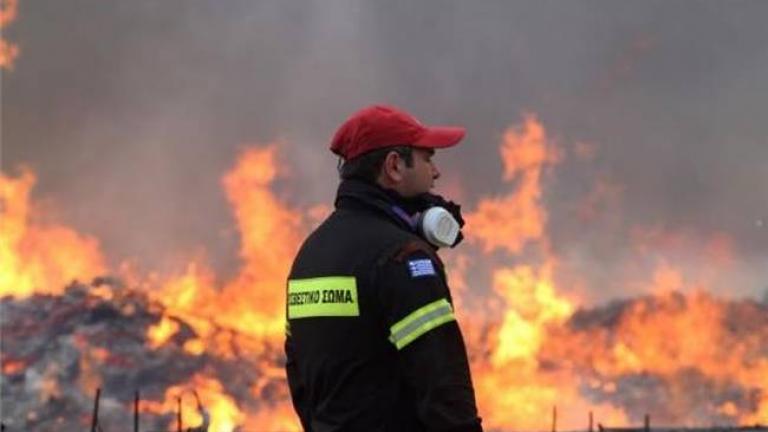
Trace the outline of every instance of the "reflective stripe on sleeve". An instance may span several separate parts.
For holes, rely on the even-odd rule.
[[[293,279],[288,281],[288,296],[287,300],[288,310],[288,319],[292,319],[316,317],[346,317],[359,316],[358,294],[355,276],[329,276],[323,277],[300,279]]]
[[[456,320],[452,308],[448,300],[444,298],[428,304],[416,310],[395,324],[390,329],[390,335],[389,340],[400,350],[424,334],[437,327],[448,322]]]

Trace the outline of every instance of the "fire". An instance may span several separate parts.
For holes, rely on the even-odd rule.
[[[715,423],[768,423],[768,328],[767,307],[754,302],[725,301],[706,292],[713,274],[736,259],[728,236],[717,233],[703,243],[690,233],[673,233],[657,227],[634,227],[627,235],[634,253],[656,266],[648,272],[613,282],[640,297],[589,309],[560,276],[561,262],[549,239],[546,197],[548,174],[566,158],[536,116],[526,115],[521,124],[508,128],[500,146],[505,194],[481,198],[467,216],[467,243],[457,255],[448,254],[450,278],[468,345],[480,413],[487,429],[549,429],[553,407],[557,409],[558,428],[583,428],[591,411],[598,422],[615,427],[637,422],[646,412],[668,422],[688,425],[697,421],[689,414],[695,410]],[[141,411],[175,421],[181,403],[183,427],[207,425],[211,431],[253,430],[282,431],[300,430],[287,390],[279,350],[282,340],[284,283],[294,254],[308,230],[332,210],[325,204],[294,208],[272,190],[275,182],[285,171],[279,163],[278,145],[245,149],[222,181],[240,236],[241,270],[230,280],[221,280],[203,259],[192,259],[179,274],[140,276],[118,269],[130,291],[146,285],[144,295],[151,300],[151,316],[140,329],[151,354],[172,352],[191,364],[204,365],[141,402]],[[0,176],[1,217],[0,222],[0,294],[20,300],[37,293],[59,294],[73,278],[89,279],[107,270],[97,240],[60,225],[42,222],[29,198],[36,177],[27,169],[17,177]],[[104,383],[99,370],[127,362],[105,344],[90,343],[87,331],[75,333],[70,342],[77,349],[78,385],[88,395]],[[610,205],[623,189],[601,178],[582,207],[574,206],[584,221],[594,220],[597,205]],[[119,302],[125,294],[111,286],[95,285],[87,293],[95,301],[119,304],[124,317],[141,316],[139,303]],[[46,398],[62,395],[54,367],[35,379],[36,390]],[[698,249],[715,268],[700,272],[680,263],[681,250]],[[33,361],[18,355],[3,358],[3,375],[17,375],[34,370]],[[223,372],[230,363],[254,368],[236,376]],[[476,281],[487,277],[490,290],[482,297]]]
[[[273,195],[270,186],[278,175],[275,146],[260,148],[252,148],[242,154],[233,170],[222,179],[228,197],[233,206],[236,220],[242,239],[240,253],[243,263],[240,273],[232,280],[219,287],[215,285],[213,272],[202,263],[191,263],[184,274],[168,280],[156,297],[166,306],[168,314],[182,318],[192,324],[201,336],[205,337],[211,333],[213,323],[248,335],[273,338],[281,336],[284,327],[283,314],[284,279],[293,256],[302,238],[302,214],[288,207]]]
[[[151,348],[156,349],[165,343],[175,334],[179,331],[179,323],[167,316],[163,316],[161,320],[155,325],[149,328],[147,334],[150,345]]]
[[[606,365],[609,369],[602,372],[613,375],[646,372],[668,375],[681,368],[694,367],[701,369],[709,376],[721,376],[732,373],[721,363],[728,360],[720,356],[724,354],[720,347],[700,341],[725,341],[723,330],[720,324],[724,318],[721,306],[710,297],[701,294],[690,297],[684,302],[679,296],[669,294],[655,297],[652,310],[647,303],[639,302],[632,306],[625,317],[619,324],[617,332],[622,335],[622,341],[615,346],[612,360]],[[688,336],[693,329],[697,330],[700,339]]]
[[[287,404],[278,404],[267,409],[244,413],[234,398],[228,394],[221,382],[216,379],[203,375],[195,375],[191,382],[166,388],[163,402],[145,401],[140,404],[140,411],[148,413],[173,415],[176,419],[181,412],[181,420],[184,428],[207,425],[208,430],[219,432],[231,432],[240,427],[244,430],[289,431],[300,429],[291,406]]]
[[[246,431],[250,430],[280,431],[300,431],[302,430],[292,406],[289,404],[283,404],[266,411],[262,411],[249,417],[244,424],[242,430]]]
[[[180,331],[182,322],[193,328],[194,336],[183,341],[183,351],[196,356],[205,354],[224,360],[246,355],[256,358],[280,340],[284,329],[282,301],[284,278],[307,223],[313,223],[330,209],[326,206],[314,206],[305,217],[298,211],[289,208],[271,192],[271,184],[279,174],[275,146],[245,150],[232,170],[222,180],[234,211],[243,240],[240,253],[243,263],[240,273],[231,281],[219,285],[212,270],[201,260],[191,261],[180,275],[168,277],[153,275],[143,278],[127,271],[124,279],[148,286],[147,295],[161,306],[162,318],[147,328],[146,336],[148,349],[161,349]],[[0,250],[4,265],[0,278],[0,293],[19,299],[42,293],[60,294],[69,281],[77,277],[89,279],[104,272],[106,268],[96,240],[65,227],[38,222],[29,198],[36,177],[25,169],[19,178],[1,177],[2,207]],[[284,430],[299,430],[285,391],[267,410],[253,409],[244,412],[233,397],[227,394],[220,379],[211,371],[167,389],[164,402],[144,401],[146,412],[167,413],[175,409],[173,402],[179,393],[198,391],[212,430],[227,431],[244,424],[259,429],[272,425]],[[89,345],[83,337],[77,336],[72,341],[79,351],[79,386],[85,394],[92,394],[103,384],[98,370],[116,360],[106,348]],[[196,405],[185,397],[183,401],[187,425],[201,424],[203,416]],[[273,370],[253,387],[268,393],[269,380],[284,379],[283,369],[265,364],[264,370]],[[111,288],[99,286],[91,288],[91,295],[109,301],[116,295]],[[8,360],[3,366],[4,373],[18,373],[28,365]],[[41,393],[53,393],[53,387],[47,385]]]
[[[19,46],[0,37],[0,69],[12,69],[15,60],[19,53]],[[18,0],[2,0],[0,3],[0,32],[3,30],[16,19],[18,11]]]
[[[560,152],[549,143],[544,128],[534,115],[527,115],[522,127],[512,127],[506,131],[500,151],[504,165],[503,180],[518,183],[515,192],[502,197],[489,198],[481,200],[476,211],[466,216],[468,238],[475,242],[481,242],[486,253],[499,247],[518,254],[527,242],[538,240],[543,236],[546,222],[545,212],[540,202],[542,193],[541,180],[544,169],[558,162],[561,158]]]
[[[235,218],[242,239],[240,253],[243,264],[239,274],[232,280],[217,287],[213,272],[200,262],[191,263],[182,275],[168,279],[159,292],[151,294],[165,306],[165,315],[161,321],[147,331],[154,347],[159,347],[179,330],[173,315],[194,327],[197,337],[184,342],[184,350],[193,355],[208,353],[224,359],[231,359],[243,354],[256,356],[264,350],[265,344],[274,343],[281,339],[284,330],[283,289],[288,268],[302,238],[305,219],[299,211],[290,208],[276,197],[270,189],[272,183],[280,173],[275,146],[248,149],[241,154],[235,167],[223,177],[222,183],[234,210]],[[212,430],[228,430],[243,423],[261,428],[277,425],[283,430],[297,430],[298,426],[292,416],[261,412],[244,414],[233,410],[227,398],[218,397],[213,401],[217,407],[211,410]],[[328,212],[326,207],[317,206],[309,210],[307,219],[317,219],[319,213]],[[291,413],[290,404],[285,399],[274,407],[275,412]],[[200,382],[220,393],[207,377],[199,377]],[[284,379],[284,371],[280,368],[275,373]],[[204,405],[208,407],[205,395],[201,393]],[[218,423],[222,429],[215,428]]]
[[[467,338],[480,413],[487,429],[549,429],[549,414],[556,407],[560,428],[583,428],[591,411],[597,421],[614,427],[637,422],[646,412],[670,423],[767,424],[768,414],[768,306],[749,301],[726,301],[709,294],[707,288],[721,270],[736,261],[733,244],[726,234],[716,232],[701,242],[699,233],[669,231],[661,226],[633,227],[626,235],[639,259],[656,264],[649,273],[613,281],[638,297],[588,310],[559,277],[559,261],[547,232],[548,217],[545,197],[547,174],[566,158],[537,117],[531,114],[505,132],[499,149],[508,193],[479,199],[475,209],[466,214],[467,252],[448,256],[451,283]],[[308,230],[332,211],[326,203],[295,209],[274,193],[273,184],[283,173],[276,144],[243,150],[232,170],[221,181],[240,235],[241,270],[233,279],[222,282],[203,259],[191,260],[179,274],[142,277],[122,262],[116,271],[132,290],[144,285],[155,310],[145,330],[146,350],[154,352],[170,348],[206,366],[140,404],[140,411],[176,419],[179,414],[184,427],[207,426],[210,431],[225,432],[236,430],[292,431],[300,429],[285,384],[281,359],[273,354],[282,340],[284,281],[294,254]],[[20,303],[36,294],[62,295],[69,282],[103,276],[108,269],[97,239],[44,219],[30,198],[36,175],[24,168],[16,178],[0,172],[0,297]],[[72,346],[72,368],[52,362],[39,367],[40,353],[2,353],[2,377],[21,378],[41,404],[66,397],[60,378],[72,374],[80,391],[89,395],[104,384],[103,368],[132,364],[118,353],[91,341],[87,327],[55,342]],[[617,204],[624,187],[601,177],[575,211],[581,222],[594,222],[602,209]],[[19,54],[19,46],[0,37],[0,69],[11,70]],[[0,0],[0,29],[5,30],[18,16],[18,0]],[[242,377],[223,374],[222,364],[250,358],[256,370]],[[94,284],[86,295],[110,303],[121,299],[112,287]],[[574,154],[583,161],[594,161],[598,147],[591,143],[575,143]],[[491,292],[478,300],[474,277],[488,276]],[[689,265],[679,258],[687,250],[696,250],[704,265]],[[15,340],[27,337],[27,329],[3,322]],[[135,302],[122,305],[123,319],[137,313]],[[464,186],[457,182],[448,188],[464,196]],[[38,421],[39,411],[26,412],[26,421]],[[641,41],[634,50],[647,50],[649,41]],[[231,384],[242,379],[247,391]]]
[[[3,264],[0,270],[0,297],[9,296],[23,298],[36,293],[59,293],[71,281],[78,278],[87,279],[103,273],[106,268],[104,259],[99,249],[98,241],[92,237],[82,235],[67,227],[42,222],[30,203],[29,196],[36,179],[30,170],[24,169],[19,177],[13,178],[0,174],[0,260]]]
[[[195,375],[190,383],[167,388],[163,402],[143,402],[140,406],[140,410],[147,413],[181,415],[182,428],[207,426],[209,430],[220,432],[232,432],[236,427],[244,422],[246,417],[238,407],[234,399],[226,393],[222,385],[218,380],[201,375]]]
[[[480,200],[476,211],[467,215],[468,237],[471,242],[480,244],[486,254],[498,248],[512,255],[520,254],[527,246],[533,246],[542,259],[538,265],[499,266],[491,269],[493,289],[501,303],[494,308],[493,303],[488,306],[492,309],[501,309],[501,322],[492,332],[493,336],[485,349],[490,350],[490,357],[473,364],[479,406],[488,427],[536,429],[546,427],[541,418],[565,395],[561,386],[563,377],[550,377],[540,374],[537,356],[547,337],[547,327],[562,324],[575,308],[570,301],[557,295],[552,277],[555,262],[549,255],[545,232],[547,215],[542,203],[542,181],[547,168],[561,162],[561,152],[549,140],[542,124],[533,115],[527,115],[522,126],[507,129],[500,149],[504,170],[503,179],[513,186],[507,195]]]
[[[494,288],[498,295],[507,300],[508,308],[498,332],[498,341],[491,359],[493,366],[500,368],[512,361],[534,359],[543,342],[545,326],[551,323],[560,324],[572,314],[573,307],[568,301],[558,297],[548,274],[550,269],[542,269],[541,274],[537,274],[530,267],[522,266],[512,269],[502,269],[494,274]]]
[[[745,385],[764,383],[768,372],[768,359],[759,355],[761,348],[755,334],[745,337],[732,334],[726,325],[728,318],[725,305],[708,294],[700,292],[684,297],[676,293],[653,297],[650,301],[634,303],[623,315],[616,329],[621,336],[621,341],[614,345],[613,352],[603,353],[609,361],[601,364],[601,373],[611,375],[638,373],[652,373],[667,377],[682,369],[695,368],[707,376],[720,380],[736,380]],[[695,330],[697,337],[692,339],[689,334]],[[606,340],[601,346],[612,346]]]
[[[483,249],[486,260],[496,259],[490,253],[498,249],[525,263],[509,267],[502,263],[490,266],[493,295],[483,309],[497,312],[498,320],[486,331],[491,337],[470,339],[474,359],[472,367],[480,410],[488,427],[504,429],[543,429],[551,426],[548,414],[557,406],[559,424],[571,429],[585,426],[588,412],[593,412],[597,421],[612,425],[627,425],[649,412],[665,421],[688,424],[693,407],[709,412],[709,417],[747,424],[766,420],[767,360],[761,353],[766,347],[746,330],[735,335],[726,322],[733,319],[724,302],[702,292],[709,276],[705,271],[692,274],[686,268],[675,265],[675,251],[694,243],[688,236],[673,235],[656,229],[637,229],[630,233],[640,254],[653,256],[658,264],[647,281],[628,280],[621,282],[655,295],[648,301],[630,302],[611,322],[583,328],[579,299],[563,296],[568,290],[556,285],[558,261],[551,251],[546,230],[547,214],[542,197],[548,168],[562,161],[562,155],[535,117],[527,116],[522,126],[507,130],[501,147],[504,180],[512,186],[508,194],[480,200],[474,213],[467,215],[469,240]],[[662,402],[666,408],[622,400],[627,380],[648,374],[673,393]],[[695,398],[696,391],[681,378],[690,373],[712,386],[710,399],[720,398],[729,385],[758,393],[758,399],[714,402]],[[718,233],[701,249],[711,261],[723,266],[732,261],[732,249],[728,238]],[[671,255],[658,258],[659,251],[673,251]],[[768,332],[762,318],[760,332]],[[474,336],[478,331],[470,328],[467,333]],[[620,186],[610,187],[618,193]]]
[[[262,149],[251,149],[242,154],[235,168],[223,178],[223,182],[229,201],[233,206],[242,241],[240,251],[244,265],[238,277],[224,287],[224,296],[229,296],[233,305],[241,305],[240,314],[230,323],[237,328],[243,328],[250,332],[269,332],[282,335],[284,327],[284,292],[282,288],[292,260],[304,236],[301,212],[288,206],[276,198],[270,188],[278,173],[276,157],[276,147],[272,146]]]
[[[100,365],[104,363],[109,354],[104,348],[98,347],[94,347],[89,344],[86,336],[78,333],[73,339],[73,345],[78,348],[81,354],[79,358],[78,366],[80,370],[79,379],[79,387],[87,394],[94,394],[99,387],[103,384],[102,378],[98,371]]]
[[[23,360],[19,359],[7,358],[3,358],[1,363],[2,373],[5,375],[13,375],[23,371],[27,367],[27,363]]]

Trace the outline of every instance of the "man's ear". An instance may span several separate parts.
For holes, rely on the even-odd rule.
[[[398,153],[394,151],[390,151],[385,158],[382,167],[383,174],[391,181],[397,183],[403,180],[403,171],[405,167],[405,163]]]

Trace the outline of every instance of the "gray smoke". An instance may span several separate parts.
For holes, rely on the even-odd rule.
[[[113,260],[134,257],[150,268],[171,263],[181,254],[205,248],[218,270],[231,271],[236,262],[237,238],[219,180],[243,146],[280,140],[283,160],[293,173],[281,189],[288,201],[297,205],[331,202],[335,186],[335,160],[326,149],[330,136],[347,114],[371,102],[389,102],[405,107],[428,123],[462,124],[469,129],[464,145],[438,157],[447,184],[461,181],[466,186],[466,207],[473,208],[479,196],[503,192],[497,148],[502,132],[529,111],[537,114],[551,135],[569,151],[577,141],[597,145],[596,158],[585,162],[570,156],[549,178],[547,196],[553,245],[575,271],[607,280],[632,260],[626,233],[634,226],[660,226],[672,232],[684,228],[701,239],[720,232],[734,239],[741,293],[758,293],[765,283],[768,210],[768,146],[764,111],[768,98],[767,2],[758,1],[619,2],[609,1],[431,1],[423,2],[184,0],[112,2],[20,0],[19,19],[4,31],[22,49],[13,71],[2,75],[2,171],[11,174],[19,164],[30,164],[39,174],[36,197],[54,200],[63,221],[99,237]],[[588,193],[598,175],[622,186],[620,199],[589,222],[578,218],[575,209]],[[611,282],[602,280],[594,285],[602,290]]]

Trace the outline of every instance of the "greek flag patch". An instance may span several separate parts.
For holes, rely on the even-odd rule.
[[[427,276],[431,276],[436,274],[433,264],[430,259],[418,259],[416,260],[409,260],[408,263],[409,270],[412,278],[422,277]]]

